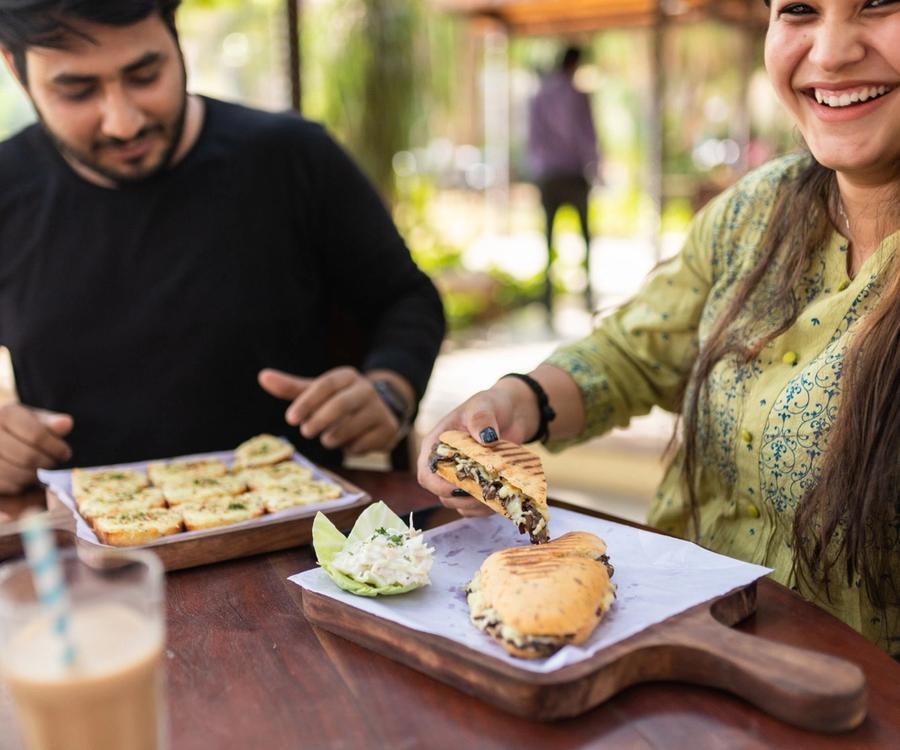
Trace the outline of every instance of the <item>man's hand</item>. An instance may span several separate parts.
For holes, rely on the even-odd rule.
[[[32,408],[19,404],[8,404],[0,408],[0,494],[18,494],[37,482],[37,468],[50,468],[71,458],[71,449],[63,439],[71,430],[74,424],[73,418],[69,415]]]
[[[307,439],[319,438],[323,446],[330,449],[343,448],[348,454],[359,454],[379,450],[383,451],[392,449],[399,433],[400,423],[378,394],[368,377],[351,367],[338,367],[316,378],[303,378],[272,369],[263,369],[258,376],[260,385],[273,396],[291,401],[285,413],[287,424],[299,426],[300,432]]]

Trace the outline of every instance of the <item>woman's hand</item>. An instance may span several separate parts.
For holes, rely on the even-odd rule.
[[[455,509],[463,516],[486,516],[493,512],[489,507],[458,489],[430,470],[429,457],[441,433],[450,430],[466,431],[485,446],[500,439],[521,444],[536,432],[539,421],[537,402],[533,393],[522,381],[512,378],[504,378],[488,390],[478,393],[444,417],[424,439],[418,460],[418,480],[421,486],[436,495],[445,506]]]

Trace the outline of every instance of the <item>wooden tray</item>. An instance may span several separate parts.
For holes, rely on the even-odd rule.
[[[150,550],[158,555],[167,571],[182,569],[309,544],[312,539],[312,526],[315,514],[306,517],[277,519],[264,515],[239,528],[225,526],[191,538],[182,538],[180,534],[165,537],[150,544],[128,548]],[[323,511],[338,528],[350,528],[360,513],[371,501],[370,495],[338,475],[318,467],[320,472],[342,487],[345,493],[363,493],[354,504]],[[106,547],[76,536],[74,512],[48,489],[46,494],[48,508],[56,512],[65,511],[71,522],[69,530],[73,536],[75,545],[82,549],[93,550]]]
[[[808,729],[826,732],[846,731],[859,725],[866,716],[866,686],[863,672],[853,664],[830,656],[787,646],[732,630],[731,626],[753,613],[756,607],[756,582],[712,601],[703,603],[599,652],[588,660],[548,674],[528,672],[442,637],[413,630],[349,606],[337,600],[302,589],[303,610],[310,623],[366,647],[519,716],[543,721],[574,717],[592,709],[629,686],[650,681],[681,681],[727,690],[783,721]]]

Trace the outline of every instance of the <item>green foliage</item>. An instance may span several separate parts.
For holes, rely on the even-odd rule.
[[[451,333],[463,331],[480,321],[485,319],[485,313],[490,305],[490,301],[476,295],[457,292],[443,292],[442,297],[448,327]]]
[[[443,291],[442,296],[445,313],[451,333],[458,333],[464,331],[474,325],[487,322],[542,298],[544,279],[543,272],[528,279],[520,280],[496,268],[491,268],[488,275],[496,283],[490,294],[473,290],[466,291],[458,290]]]
[[[462,249],[447,244],[431,224],[428,211],[436,192],[436,188],[433,181],[423,176],[413,176],[398,181],[398,194],[393,213],[395,222],[408,243],[413,256],[420,268],[430,275],[435,276],[443,272],[460,270],[462,266]]]
[[[679,198],[666,201],[663,212],[662,221],[662,232],[683,232],[687,230],[693,220],[694,214],[694,210],[690,200],[686,198]]]
[[[543,274],[537,274],[532,279],[520,280],[497,268],[489,269],[486,280],[481,274],[472,274],[464,267],[462,250],[446,242],[435,229],[428,213],[438,188],[430,178],[416,175],[398,180],[398,197],[394,209],[394,218],[409,246],[414,259],[420,268],[435,280],[441,292],[450,331],[459,332],[479,322],[484,322],[539,298],[543,288]],[[450,283],[455,279],[473,278],[479,277],[488,282],[471,285]]]
[[[314,61],[305,79],[307,91],[315,92],[306,103],[306,111],[327,123],[355,155],[385,198],[390,201],[394,196],[393,155],[408,146],[415,118],[414,102],[417,89],[415,40],[421,24],[420,3],[413,0],[331,0],[305,28],[304,43],[307,60]]]
[[[519,279],[499,269],[491,268],[490,275],[500,283],[496,300],[498,308],[504,311],[512,310],[542,298],[543,293],[545,276],[542,271],[527,279]]]

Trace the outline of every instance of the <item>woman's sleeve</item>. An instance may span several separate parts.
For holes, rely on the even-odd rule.
[[[625,427],[632,417],[648,413],[655,404],[669,410],[677,409],[680,395],[698,354],[698,327],[713,282],[716,230],[723,217],[728,197],[727,193],[712,202],[696,216],[681,253],[655,269],[633,299],[602,320],[588,337],[557,350],[545,362],[564,370],[574,378],[580,388],[586,414],[586,429],[575,438],[551,441],[548,448],[556,450],[601,434],[615,427]]]

